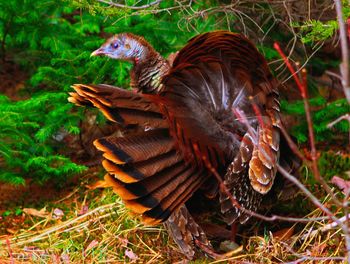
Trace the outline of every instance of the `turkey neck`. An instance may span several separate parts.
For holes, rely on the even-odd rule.
[[[144,93],[154,94],[159,93],[162,89],[161,78],[169,71],[170,67],[169,63],[157,52],[148,44],[143,46],[139,57],[135,59],[134,66],[131,72],[131,86],[138,89],[138,91],[142,91]]]

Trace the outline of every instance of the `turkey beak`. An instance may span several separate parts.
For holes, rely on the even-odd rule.
[[[96,50],[91,53],[90,57],[94,56],[98,56],[105,55],[104,49],[102,48],[100,48]]]

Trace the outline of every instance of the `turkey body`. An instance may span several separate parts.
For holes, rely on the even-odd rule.
[[[160,76],[161,89],[155,93],[145,90],[137,93],[106,85],[74,85],[75,93],[71,93],[70,101],[79,105],[92,105],[100,109],[109,120],[126,126],[137,125],[144,129],[140,132],[131,133],[124,137],[111,136],[94,141],[95,146],[104,153],[103,165],[107,172],[106,179],[123,200],[128,208],[142,216],[144,222],[151,224],[163,222],[176,213],[196,191],[200,190],[212,198],[220,200],[222,213],[229,225],[237,219],[243,223],[248,219],[250,215],[233,205],[228,195],[221,190],[213,173],[219,174],[226,188],[241,207],[253,211],[257,210],[264,195],[271,189],[276,173],[276,167],[279,157],[279,100],[276,82],[269,70],[266,61],[251,42],[242,35],[224,31],[217,31],[202,34],[191,39],[185,47],[179,51],[172,65],[164,76]]]

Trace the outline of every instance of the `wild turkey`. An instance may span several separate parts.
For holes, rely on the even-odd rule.
[[[178,244],[186,254],[193,255],[193,240],[210,246],[200,227],[195,223],[184,206],[187,200],[200,189],[212,198],[220,199],[222,213],[229,225],[237,219],[243,224],[250,216],[234,206],[226,193],[221,191],[213,173],[217,172],[222,178],[226,187],[242,207],[256,212],[265,194],[272,188],[276,172],[276,167],[279,157],[279,99],[276,82],[269,70],[265,60],[252,43],[242,35],[224,31],[216,31],[195,36],[177,55],[172,65],[162,58],[143,38],[128,34],[120,34],[113,37],[91,55],[105,55],[111,58],[134,61],[134,67],[131,72],[132,85],[143,93],[136,93],[107,85],[74,85],[75,93],[71,93],[70,101],[78,105],[91,105],[99,108],[108,119],[123,125],[139,125],[143,131],[121,137],[107,137],[95,141],[95,146],[104,153],[103,165],[107,172],[106,179],[125,202],[126,206],[136,213],[141,214],[144,223],[155,224],[166,221]]]

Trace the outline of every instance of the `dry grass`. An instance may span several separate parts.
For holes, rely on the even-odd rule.
[[[89,210],[82,215],[78,216],[79,209],[86,199],[86,193],[77,192],[67,200],[63,201],[69,208],[63,219],[53,220],[53,209],[47,218],[31,217],[30,228],[23,230],[12,236],[0,236],[0,263],[131,263],[173,263],[183,260],[181,255],[162,227],[147,227],[142,225],[136,217],[131,216],[118,197],[108,189],[101,191],[93,191],[95,196],[91,200]],[[311,222],[301,228],[299,224],[277,233],[265,232],[264,236],[255,236],[248,239],[243,251],[232,257],[225,260],[213,261],[204,258],[194,263],[279,263],[283,262],[298,263],[339,263],[339,257],[344,256],[344,238],[338,228],[321,231],[329,223],[323,222]],[[307,217],[317,217],[323,215],[318,208]]]
[[[174,256],[178,255],[172,245],[169,245],[168,237],[161,227],[148,227],[141,225],[138,219],[130,216],[120,200],[111,190],[106,189],[102,191],[102,195],[95,197],[88,212],[82,215],[77,216],[79,210],[72,209],[70,214],[65,215],[66,220],[53,220],[53,212],[46,218],[33,218],[33,225],[27,230],[21,230],[15,236],[1,237],[0,244],[0,259],[9,263],[13,260],[28,263],[117,263],[128,262],[132,260],[153,263],[164,263],[168,257],[170,251],[173,251]]]

